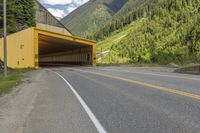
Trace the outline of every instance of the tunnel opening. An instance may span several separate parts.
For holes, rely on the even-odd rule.
[[[72,39],[65,39],[57,37],[50,36],[43,34],[38,34],[38,55],[39,53],[38,62],[39,63],[38,65],[39,67],[52,66],[92,66],[93,64],[93,46],[80,42],[76,41],[76,39],[70,40]]]

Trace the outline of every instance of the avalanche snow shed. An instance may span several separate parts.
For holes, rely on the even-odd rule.
[[[58,65],[71,65],[92,66],[96,66],[96,42],[78,37],[70,35],[62,34],[41,29],[37,28],[31,28],[24,30],[8,36],[7,39],[8,44],[7,45],[8,67],[15,68],[38,68],[39,66]],[[0,60],[3,60],[3,40],[1,37],[0,42]]]

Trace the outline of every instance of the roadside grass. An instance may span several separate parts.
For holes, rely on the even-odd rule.
[[[8,77],[5,78],[2,71],[0,71],[0,96],[11,91],[13,87],[19,85],[22,81],[23,76],[22,74],[32,70],[34,69],[26,68],[28,69],[10,69],[9,72]]]
[[[101,67],[112,66],[120,66],[120,64],[107,63],[97,63],[97,66]]]

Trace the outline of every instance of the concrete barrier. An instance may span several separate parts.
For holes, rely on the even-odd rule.
[[[179,73],[192,74],[200,74],[200,65],[194,65],[196,66],[192,66],[180,68],[175,70],[175,72]]]

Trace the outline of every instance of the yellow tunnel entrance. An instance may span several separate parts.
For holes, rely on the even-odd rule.
[[[84,39],[72,36],[68,36],[60,34],[50,33],[45,33],[40,31],[37,35],[38,37],[38,66],[51,66],[70,65],[90,66],[94,66],[95,64],[96,57],[94,56],[95,54],[95,42],[92,42],[89,40]]]
[[[58,33],[40,29],[36,28],[29,28],[22,31],[12,34],[7,37],[7,59],[8,67],[13,68],[37,68],[40,66],[64,65],[75,65],[96,66],[96,42],[91,40],[85,39],[79,37],[68,35]],[[0,60],[4,60],[3,51],[3,38],[0,38]]]

